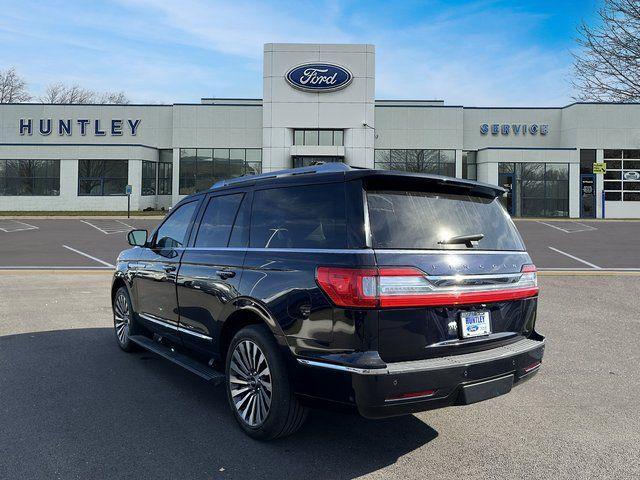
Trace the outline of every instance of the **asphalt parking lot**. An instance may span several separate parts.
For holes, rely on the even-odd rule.
[[[0,240],[4,248],[0,255],[0,269],[30,268],[91,269],[112,269],[119,252],[127,247],[126,232],[134,228],[145,228],[151,231],[161,221],[161,217],[141,218],[54,218],[0,218]],[[640,270],[640,255],[637,240],[640,236],[640,221],[538,220],[519,220],[516,223],[534,263],[542,270]]]
[[[455,407],[377,422],[350,415],[314,411],[305,427],[295,436],[270,443],[255,442],[240,432],[229,412],[223,390],[204,383],[200,379],[151,354],[121,352],[114,341],[108,291],[110,279],[109,271],[5,272],[0,275],[0,479],[58,478],[63,479],[111,478],[124,479],[310,478],[347,479],[360,477],[380,479],[407,478],[639,478],[640,406],[640,334],[637,299],[640,288],[640,275],[542,276],[538,329],[549,340],[543,367],[537,376],[508,395],[466,407]]]

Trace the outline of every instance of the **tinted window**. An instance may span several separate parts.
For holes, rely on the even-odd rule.
[[[149,161],[142,161],[142,172],[141,191],[141,195],[145,196],[154,195],[156,194],[157,163]]]
[[[182,247],[186,244],[190,223],[195,212],[199,202],[195,201],[177,207],[159,229],[156,235],[156,246],[162,248],[175,248]]]
[[[95,195],[99,196],[116,195],[125,195],[128,178],[128,160],[78,160],[78,180],[79,184],[78,195]]]
[[[59,195],[60,191],[60,160],[0,160],[0,195]]]
[[[238,211],[229,242],[229,247],[233,247],[238,248],[247,247],[249,242],[249,225],[251,214],[251,194],[246,194]]]
[[[452,237],[467,235],[483,234],[484,238],[477,242],[477,249],[494,250],[522,250],[524,247],[513,224],[500,204],[499,200],[473,196],[423,192],[395,191],[368,191],[367,196],[373,248],[424,249],[466,249],[465,244],[444,244],[438,243]]]
[[[226,247],[228,242],[231,231],[243,194],[235,194],[216,197],[211,198],[207,206],[201,221],[195,244],[196,247]]]
[[[343,183],[263,190],[255,192],[251,224],[251,247],[264,248],[346,248],[345,196]]]
[[[219,180],[261,173],[262,167],[262,149],[257,149],[201,148],[197,149],[180,149],[179,184],[179,194],[188,194],[207,189],[213,184]]]

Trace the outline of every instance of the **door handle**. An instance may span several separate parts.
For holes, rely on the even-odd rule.
[[[230,270],[218,270],[217,272],[216,270],[216,275],[220,277],[222,279],[226,279],[233,278],[236,274],[234,271]]]
[[[176,270],[176,266],[172,265],[167,265],[163,267],[164,271],[168,273],[168,272],[172,272]]]

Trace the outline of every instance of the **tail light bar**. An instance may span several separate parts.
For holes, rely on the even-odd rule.
[[[382,308],[455,305],[485,303],[514,300],[536,296],[539,290],[537,284],[537,271],[535,265],[524,265],[519,273],[498,275],[470,275],[430,276],[415,267],[348,268],[336,267],[318,267],[316,271],[316,282],[336,305],[346,307],[369,308]]]

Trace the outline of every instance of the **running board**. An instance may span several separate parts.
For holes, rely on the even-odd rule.
[[[135,335],[130,337],[131,341],[145,349],[154,353],[174,363],[199,376],[207,381],[217,385],[221,384],[225,379],[225,375],[214,369],[205,365],[190,357],[180,353],[158,342],[141,335]]]

